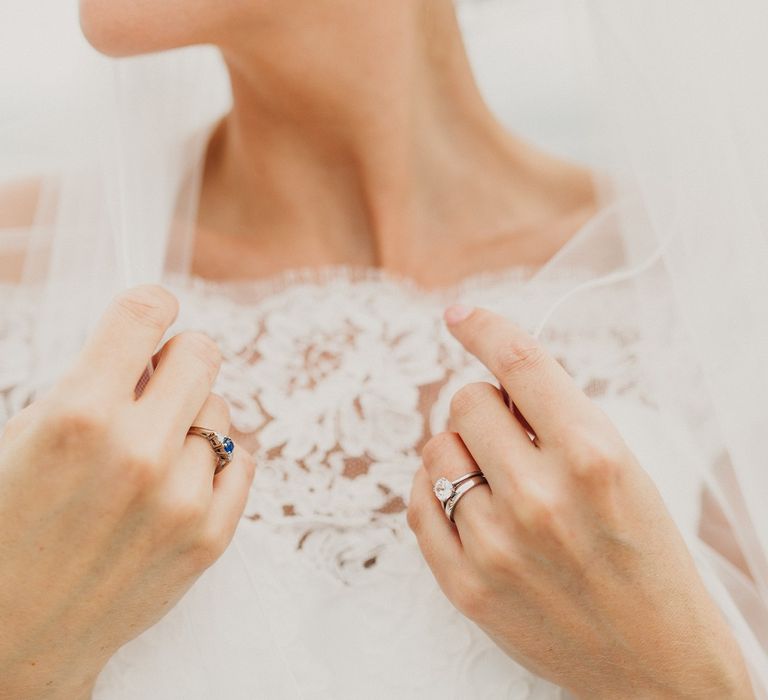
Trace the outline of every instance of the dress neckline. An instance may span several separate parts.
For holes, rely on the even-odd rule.
[[[574,233],[568,241],[542,266],[511,265],[492,271],[482,270],[466,275],[453,283],[436,287],[424,287],[413,278],[379,267],[341,264],[335,265],[305,266],[290,268],[262,277],[222,279],[207,278],[193,274],[166,273],[165,280],[172,284],[190,284],[195,288],[213,291],[240,290],[256,293],[260,296],[278,292],[293,286],[304,284],[317,285],[339,280],[352,284],[378,283],[387,284],[428,297],[439,299],[448,299],[504,283],[514,283],[521,286],[536,279],[567,276],[572,279],[579,276],[576,266],[567,262],[569,257],[584,239],[588,238],[621,210],[625,203],[619,200],[604,205]],[[557,275],[549,275],[554,270],[558,270]]]
[[[265,277],[256,278],[214,279],[193,275],[186,278],[182,275],[168,275],[166,279],[172,285],[185,285],[185,281],[193,289],[213,292],[240,291],[261,297],[280,292],[293,287],[305,285],[321,286],[336,282],[352,285],[364,285],[375,284],[391,286],[427,298],[438,300],[448,300],[473,292],[504,284],[523,285],[536,275],[537,269],[529,266],[509,266],[493,271],[479,271],[465,276],[453,283],[436,287],[425,287],[411,277],[379,267],[347,265],[342,264],[289,268]]]

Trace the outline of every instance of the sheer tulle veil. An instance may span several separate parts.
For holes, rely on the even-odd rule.
[[[705,580],[740,641],[759,697],[768,698],[768,437],[764,404],[768,389],[768,235],[768,43],[768,5],[762,0],[723,3],[712,0],[621,2],[614,0],[551,1],[568,21],[571,68],[583,88],[592,126],[590,147],[606,209],[530,280],[533,290],[541,280],[562,280],[562,294],[538,299],[540,324],[580,303],[586,295],[611,295],[618,284],[631,286],[637,295],[645,351],[641,361],[651,394],[662,412],[693,501],[705,497],[735,538],[749,568],[749,576],[716,551],[709,537],[695,537],[688,543]],[[66,144],[43,183],[36,222],[22,242],[27,249],[22,293],[8,291],[7,308],[32,293],[38,304],[30,377],[37,390],[49,384],[76,350],[88,328],[113,292],[130,284],[188,274],[201,161],[212,123],[227,110],[230,99],[226,72],[215,49],[204,47],[118,62],[84,55],[80,94],[65,98],[80,103],[78,118],[59,122],[55,138]],[[516,72],[513,45],[507,63],[493,67],[495,89]],[[462,11],[470,15],[506,0],[462,3]],[[501,35],[513,29],[495,21],[493,31]],[[2,174],[12,174],[12,164],[5,162]],[[25,128],[34,135],[34,119]]]

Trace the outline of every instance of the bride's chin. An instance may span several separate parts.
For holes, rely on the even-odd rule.
[[[183,18],[188,20],[188,13],[175,13],[172,5],[178,4],[177,0],[164,3],[138,3],[133,0],[80,0],[80,22],[83,34],[90,44],[98,51],[109,56],[120,57],[137,55],[172,49],[191,44],[198,43]]]

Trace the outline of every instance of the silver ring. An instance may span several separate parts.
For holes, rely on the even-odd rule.
[[[454,512],[458,503],[464,495],[477,486],[488,483],[484,475],[468,479],[458,486],[454,494],[444,505],[444,511],[447,518],[454,523]]]
[[[192,426],[188,431],[188,435],[193,435],[201,437],[208,441],[217,458],[216,470],[214,475],[219,473],[232,461],[235,448],[235,443],[230,437],[218,432],[196,426]]]
[[[444,508],[446,503],[455,493],[458,486],[469,479],[478,476],[483,476],[482,471],[476,470],[463,475],[452,481],[444,477],[439,478],[435,483],[432,490]]]

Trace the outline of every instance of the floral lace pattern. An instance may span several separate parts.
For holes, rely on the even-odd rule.
[[[445,600],[420,555],[404,514],[422,446],[433,434],[445,430],[452,396],[463,384],[494,378],[450,336],[441,319],[446,304],[457,302],[489,308],[529,328],[535,327],[549,305],[576,281],[543,282],[520,270],[479,276],[449,290],[427,292],[385,273],[346,269],[293,273],[269,282],[217,283],[168,281],[181,303],[181,315],[171,332],[202,329],[218,341],[225,359],[215,388],[232,406],[233,438],[256,455],[257,471],[246,512],[232,547],[169,616],[121,650],[102,675],[96,697],[112,700],[142,697],[322,698],[361,697],[488,697],[518,700],[556,700],[560,691],[518,666]],[[642,350],[625,290],[616,288],[597,303],[583,296],[557,314],[542,337],[545,345],[596,400],[630,406],[630,423],[643,425],[650,401],[644,396],[636,359]],[[0,424],[30,400],[29,353],[34,305],[16,304],[0,329],[0,351],[7,360],[0,375]]]
[[[374,566],[384,548],[403,537],[406,506],[421,447],[433,434],[445,430],[451,397],[465,383],[494,379],[448,335],[441,318],[445,305],[454,300],[487,307],[525,323],[521,292],[526,281],[523,270],[475,280],[447,292],[429,293],[386,274],[342,269],[294,274],[276,284],[242,283],[216,284],[200,280],[178,289],[183,313],[174,331],[196,328],[210,333],[223,347],[224,364],[216,389],[231,403],[234,435],[256,455],[258,470],[245,518],[288,535],[294,549],[308,557],[313,564],[348,584]],[[546,345],[593,396],[636,392],[634,334],[627,324],[590,323],[590,314],[573,315],[544,335]]]
[[[308,557],[312,565],[348,584],[374,566],[384,548],[401,539],[406,528],[404,515],[414,473],[420,465],[420,449],[431,436],[446,429],[451,397],[463,384],[495,379],[448,334],[441,319],[444,307],[454,301],[483,306],[531,327],[537,322],[527,302],[532,295],[556,297],[556,292],[539,287],[528,291],[524,269],[479,276],[449,290],[426,292],[406,281],[378,271],[334,268],[317,271],[295,272],[269,282],[215,283],[195,279],[189,284],[170,284],[181,300],[182,314],[173,330],[202,329],[219,342],[225,360],[215,389],[231,403],[234,437],[256,455],[258,469],[245,517],[250,522],[287,535],[294,549]],[[626,296],[619,291],[613,297],[616,309],[603,308],[598,320],[588,304],[571,306],[545,333],[542,340],[583,388],[595,398],[632,396],[640,402],[650,402],[640,392],[637,374],[638,337],[626,315]],[[0,382],[0,425],[30,401],[29,361],[33,305],[13,304],[0,333],[0,352],[4,359]]]

